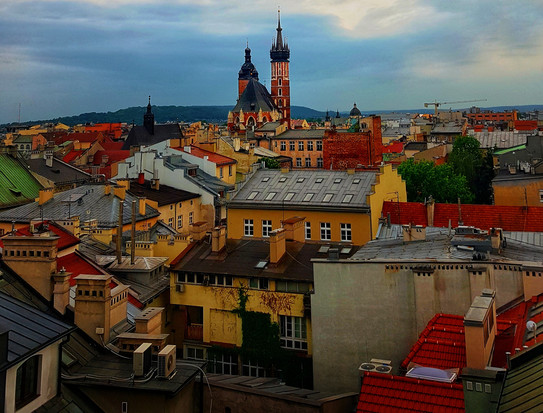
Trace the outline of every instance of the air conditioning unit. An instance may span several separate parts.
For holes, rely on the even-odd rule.
[[[361,376],[365,372],[376,372],[386,374],[391,374],[392,368],[390,360],[373,359],[369,362],[363,363],[359,366],[359,372]]]
[[[133,368],[135,376],[145,376],[149,371],[151,367],[152,353],[152,343],[142,343],[133,353]]]
[[[176,292],[180,293],[184,292],[185,287],[184,284],[177,284],[176,287]]]
[[[168,378],[176,368],[176,345],[167,345],[163,350],[159,352],[158,357],[158,369],[157,378]]]

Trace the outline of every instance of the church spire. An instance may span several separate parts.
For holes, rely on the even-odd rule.
[[[277,30],[276,38],[272,42],[272,46],[270,52],[270,56],[273,61],[288,61],[290,56],[290,52],[287,44],[283,40],[281,24],[280,19],[280,10],[278,10],[278,20],[277,27],[276,32]]]
[[[149,101],[147,107],[147,111],[145,115],[144,113],[144,121],[143,123],[145,128],[149,134],[153,135],[154,133],[154,114],[152,113],[152,109],[150,100],[151,96],[149,96]]]

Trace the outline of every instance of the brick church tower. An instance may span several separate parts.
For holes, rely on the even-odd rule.
[[[273,42],[270,50],[271,66],[271,87],[270,94],[281,115],[280,119],[282,123],[287,122],[290,129],[290,95],[289,72],[289,63],[290,51],[287,42],[282,39],[282,29],[280,23],[280,13],[278,10],[278,21],[277,34],[276,38]]]

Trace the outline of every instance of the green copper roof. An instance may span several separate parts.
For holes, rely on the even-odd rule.
[[[43,188],[32,175],[26,165],[22,162],[18,156],[14,156],[6,153],[0,153],[0,209],[3,209],[34,201],[39,195],[39,190]]]
[[[520,145],[509,148],[504,149],[497,151],[494,152],[494,155],[499,155],[511,152],[518,150],[526,149],[526,145],[524,144],[522,145]]]

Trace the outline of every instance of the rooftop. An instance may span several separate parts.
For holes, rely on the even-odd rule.
[[[194,145],[190,145],[190,151],[186,151],[185,148],[174,148],[179,150],[190,154],[203,159],[207,158],[210,162],[214,163],[219,166],[225,165],[236,164],[237,162],[236,160],[214,152],[202,149]]]
[[[483,149],[490,148],[495,148],[503,149],[526,144],[527,138],[527,134],[509,131],[490,131],[475,132],[471,130],[467,132],[476,138],[480,143],[480,147]]]
[[[284,173],[279,170],[261,169],[254,174],[243,186],[230,202],[230,207],[245,208],[254,208],[256,204],[261,208],[277,209],[287,207],[292,208],[322,210],[332,209],[336,211],[356,209],[361,212],[367,212],[369,208],[366,202],[366,197],[371,193],[371,187],[376,181],[377,171],[363,171],[350,174],[345,171],[315,170],[292,170]]]
[[[53,162],[51,167],[47,166],[45,161],[43,158],[31,159],[25,160],[30,167],[31,171],[53,182],[58,185],[59,184],[77,182],[87,182],[91,180],[91,175],[65,162],[53,157]]]
[[[39,191],[43,186],[34,178],[22,160],[18,155],[13,155],[6,153],[0,153],[0,209],[7,208],[27,203],[32,201],[39,195]]]
[[[147,146],[171,139],[178,139],[183,137],[180,127],[177,123],[170,124],[154,124],[154,134],[150,134],[144,126],[137,125],[132,127],[122,148],[124,150],[129,150],[131,146],[140,146],[145,145]]]
[[[276,139],[322,139],[327,129],[289,129],[284,132],[276,137]]]
[[[178,189],[165,185],[160,184],[159,190],[153,189],[150,181],[147,181],[142,185],[135,180],[130,182],[130,192],[136,196],[142,196],[158,203],[158,206],[162,206],[193,199],[199,198],[201,195]]]
[[[271,96],[265,86],[253,78],[251,78],[248,82],[242,94],[234,108],[233,107],[232,112],[240,112],[242,109],[244,113],[253,112],[258,112],[262,109],[262,112],[271,112],[276,109],[275,105],[272,100]]]

